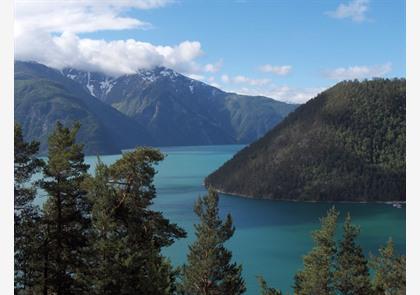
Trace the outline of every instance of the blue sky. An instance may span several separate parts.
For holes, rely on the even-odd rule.
[[[336,0],[220,1],[180,0],[176,1],[156,0],[129,0],[125,7],[100,8],[87,4],[81,8],[57,6],[57,11],[68,11],[62,18],[70,20],[67,26],[57,21],[55,29],[51,24],[39,26],[38,31],[48,32],[53,40],[43,40],[44,44],[51,42],[60,48],[47,56],[18,51],[17,57],[30,58],[58,67],[69,66],[61,61],[68,59],[59,52],[65,44],[70,48],[74,41],[86,50],[109,50],[113,55],[130,56],[131,61],[145,59],[133,64],[138,67],[147,67],[157,64],[169,66],[190,76],[223,89],[248,94],[261,94],[288,101],[304,102],[320,91],[343,79],[360,78],[370,78],[374,76],[405,77],[405,0]],[[115,60],[115,66],[104,58],[104,62],[93,61],[93,54],[80,60],[74,60],[70,66],[107,71],[123,63],[128,65],[120,71],[130,71],[131,62]],[[134,46],[137,54],[143,50],[148,52],[138,57],[120,47],[129,47],[128,39],[138,42]],[[17,7],[17,21],[32,23],[24,12],[23,1],[22,8]],[[70,25],[72,17],[79,21],[86,18],[86,26],[78,29]],[[18,38],[25,40],[17,43],[27,44],[27,30],[23,29]],[[56,55],[58,61],[50,62],[48,58]],[[46,13],[38,5],[40,17]],[[116,51],[116,40],[123,42]],[[102,22],[90,20],[96,15]],[[145,43],[151,44],[152,48],[144,49]],[[157,49],[157,56],[149,51]],[[101,41],[102,46],[93,42]]]

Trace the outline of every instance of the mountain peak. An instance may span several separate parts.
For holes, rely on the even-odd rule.
[[[295,105],[285,105],[273,100],[225,93],[214,87],[190,78],[165,67],[157,67],[149,69],[142,69],[133,74],[116,77],[110,77],[103,73],[68,68],[60,71],[43,66],[32,67],[24,63],[15,66],[16,92],[16,101],[26,101],[25,107],[19,107],[17,119],[27,127],[33,127],[32,136],[42,139],[45,147],[47,130],[39,127],[52,120],[67,120],[72,113],[72,118],[81,118],[90,151],[94,151],[100,147],[120,146],[120,141],[132,147],[137,143],[155,143],[160,146],[171,145],[202,145],[248,143],[260,137],[296,107]],[[36,112],[30,112],[31,101],[26,99],[25,84],[32,83],[38,87],[33,89],[42,89],[38,76],[53,83],[60,82],[63,88],[46,89],[50,94],[47,98],[34,91],[30,99],[42,102]],[[37,126],[30,125],[36,118]],[[56,99],[55,93],[60,94],[60,99]],[[48,116],[39,116],[39,114],[47,114],[48,110]],[[102,127],[106,123],[106,129]]]
[[[163,77],[167,77],[173,80],[180,76],[180,74],[173,70],[169,68],[161,66],[157,66],[151,69],[138,69],[136,73],[138,77],[151,81],[154,81],[159,78]]]

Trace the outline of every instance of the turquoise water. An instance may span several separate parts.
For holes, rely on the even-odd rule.
[[[319,218],[333,205],[329,203],[309,203],[257,200],[221,195],[220,202],[221,215],[231,212],[236,230],[234,237],[226,245],[233,251],[235,261],[243,265],[243,273],[248,289],[247,294],[258,294],[257,276],[262,274],[271,286],[280,288],[284,291],[290,290],[295,272],[302,266],[302,255],[312,248],[311,232],[319,226]],[[159,166],[156,178],[157,195],[154,206],[156,210],[162,211],[167,218],[183,227],[188,233],[188,237],[176,243],[163,251],[175,265],[181,265],[186,259],[188,244],[194,240],[193,224],[198,221],[193,212],[193,205],[197,197],[206,193],[202,184],[204,177],[221,165],[243,146],[233,145],[227,146],[177,147],[161,149],[167,156]],[[385,204],[334,204],[343,215],[347,212],[351,213],[354,223],[360,225],[362,229],[359,241],[366,251],[376,253],[378,247],[386,242],[389,236],[393,237],[397,248],[401,253],[405,253],[405,208],[397,209]],[[109,165],[121,156],[102,156],[101,159]],[[96,157],[87,157],[86,161],[90,164],[93,172]]]

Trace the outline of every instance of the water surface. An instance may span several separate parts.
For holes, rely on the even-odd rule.
[[[302,255],[312,248],[311,232],[319,226],[319,218],[334,204],[341,213],[341,222],[346,212],[351,212],[354,223],[360,225],[362,230],[359,240],[366,252],[377,252],[378,247],[386,242],[388,237],[392,236],[399,251],[405,254],[405,208],[397,209],[385,204],[362,204],[348,203],[344,204],[288,202],[250,199],[225,195],[220,196],[220,209],[223,216],[231,212],[236,230],[234,237],[226,244],[234,253],[234,260],[243,265],[243,275],[247,284],[248,294],[259,294],[256,276],[263,275],[271,286],[280,288],[284,291],[290,290],[295,272],[302,266]],[[189,243],[195,239],[193,224],[198,221],[193,212],[193,206],[197,197],[206,193],[203,183],[203,178],[221,165],[243,147],[239,145],[182,147],[161,148],[167,156],[159,166],[156,177],[157,197],[153,206],[157,210],[162,211],[167,218],[183,227],[188,233],[188,237],[176,243],[163,251],[176,266],[185,262]],[[100,157],[108,165],[120,157],[120,155]],[[86,161],[94,167],[97,157],[87,157]]]

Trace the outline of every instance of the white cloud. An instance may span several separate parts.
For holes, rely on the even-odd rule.
[[[222,61],[213,64],[201,65],[195,60],[203,53],[200,42],[187,40],[178,44],[168,46],[157,45],[132,39],[107,41],[82,37],[78,34],[107,30],[142,29],[149,29],[153,25],[129,16],[125,13],[131,9],[151,9],[165,6],[174,1],[170,0],[73,0],[69,1],[49,0],[17,0],[16,5],[15,32],[15,59],[36,61],[58,69],[66,67],[72,67],[84,70],[101,71],[111,75],[117,75],[133,73],[140,68],[149,68],[155,66],[167,66],[185,74],[194,74],[198,75],[204,72],[214,72],[220,69]]]
[[[346,4],[340,4],[335,11],[330,11],[325,13],[334,18],[340,19],[349,18],[353,21],[358,22],[362,22],[366,20],[366,13],[368,9],[369,1],[370,0],[352,0]]]
[[[229,91],[235,92],[240,94],[257,96],[264,96],[272,98],[281,101],[292,103],[304,103],[326,89],[326,87],[308,88],[296,88],[283,85],[281,86],[272,84],[267,87],[245,87],[230,89]]]
[[[188,73],[198,72],[200,68],[194,60],[203,53],[199,42],[185,41],[177,45],[171,46],[161,46],[135,40],[131,39],[110,41],[81,38],[75,34],[66,32],[58,36],[54,36],[42,31],[32,34],[19,37],[15,39],[15,58],[19,60],[34,60],[52,67],[60,69],[67,67],[71,67],[84,70],[97,71],[102,71],[111,75],[117,75],[134,73],[140,68],[150,68],[154,66],[161,65],[169,67],[181,72]]]
[[[121,1],[115,0],[76,0],[70,1],[48,0],[17,0],[15,12],[15,36],[22,34],[40,30],[58,33],[67,32],[80,33],[93,32],[101,30],[115,30],[139,28],[144,29],[151,28],[151,24],[131,17],[121,15],[129,9],[151,9],[165,6],[171,2],[166,0],[125,0]]]
[[[221,68],[223,64],[223,62],[224,61],[220,60],[219,61],[213,64],[206,64],[204,67],[204,71],[207,72],[214,73],[218,72]]]
[[[292,68],[292,66],[288,65],[279,66],[269,65],[271,64],[267,64],[260,67],[260,71],[267,73],[273,73],[279,75],[285,75],[289,74]]]
[[[271,80],[269,79],[264,78],[262,79],[255,79],[240,75],[236,76],[232,77],[234,78],[228,79],[234,83],[241,84],[247,84],[253,86],[260,86],[265,85],[271,82]]]
[[[227,75],[225,74],[224,73],[221,77],[222,82],[225,83],[230,83],[230,77]]]
[[[391,63],[387,63],[382,65],[366,66],[352,66],[346,68],[342,67],[325,71],[325,76],[331,79],[337,80],[354,79],[370,78],[377,77],[381,77],[391,72],[392,68]]]
[[[286,85],[278,85],[274,83],[269,79],[253,79],[240,75],[232,77],[224,74],[219,78],[223,83],[222,89],[229,92],[233,92],[246,95],[259,96],[266,96],[281,101],[296,103],[304,103],[326,89],[326,87],[300,88],[290,87]]]

